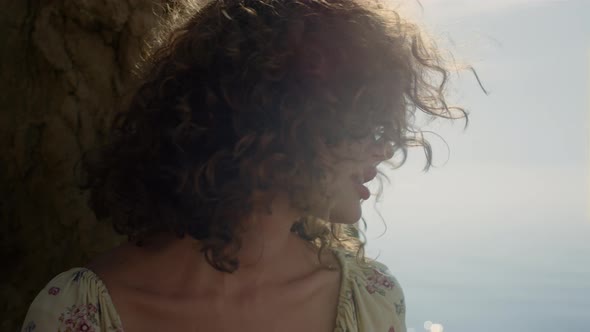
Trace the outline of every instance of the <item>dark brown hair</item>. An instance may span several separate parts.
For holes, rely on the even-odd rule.
[[[304,212],[311,210],[310,192],[323,193],[331,167],[325,161],[332,148],[345,141],[363,138],[378,126],[384,129],[384,138],[404,155],[397,168],[404,164],[408,146],[422,146],[426,152],[428,169],[431,163],[431,147],[412,126],[416,108],[431,116],[454,119],[468,116],[462,108],[446,106],[444,91],[449,72],[439,51],[416,24],[409,22],[392,9],[383,7],[376,2],[346,0],[215,0],[202,5],[188,1],[174,1],[155,36],[150,51],[141,67],[140,81],[125,109],[115,115],[108,141],[94,153],[85,155],[83,164],[87,172],[92,206],[98,218],[110,217],[116,230],[138,243],[159,232],[171,232],[181,236],[189,235],[203,243],[203,252],[211,266],[223,271],[234,271],[239,265],[234,255],[240,246],[240,220],[258,210],[263,211],[270,201],[253,196],[254,191],[287,188],[294,206]],[[358,236],[358,226],[332,224],[308,213],[294,224],[292,231],[322,249],[327,246],[346,246],[362,253],[364,243]]]

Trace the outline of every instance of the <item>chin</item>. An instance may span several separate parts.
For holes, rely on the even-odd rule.
[[[337,206],[331,211],[330,218],[330,222],[334,223],[347,224],[353,224],[357,222],[361,219],[362,215],[362,210],[360,205],[360,201],[355,201],[357,202],[345,204],[344,206]]]

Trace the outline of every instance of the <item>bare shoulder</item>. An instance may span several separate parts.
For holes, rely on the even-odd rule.
[[[93,271],[104,284],[107,290],[113,305],[123,325],[125,331],[149,331],[156,330],[150,325],[159,326],[159,322],[152,319],[152,314],[139,309],[145,307],[145,304],[156,304],[160,302],[156,300],[145,296],[152,295],[145,291],[144,285],[146,280],[150,280],[150,276],[145,273],[146,267],[151,263],[140,255],[138,250],[131,244],[123,244],[108,251],[98,256],[86,265],[89,270]]]
[[[130,249],[128,244],[122,244],[107,251],[97,256],[87,263],[85,267],[93,272],[107,284],[112,284],[117,279],[121,279],[114,276],[122,276],[127,273],[128,267],[127,263],[132,259]]]

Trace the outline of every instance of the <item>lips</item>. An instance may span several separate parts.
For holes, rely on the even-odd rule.
[[[355,188],[361,199],[366,200],[370,197],[370,192],[368,188],[358,182],[355,182]]]
[[[375,178],[377,172],[375,168],[371,168],[364,171],[362,175],[362,179],[361,181],[361,176],[359,174],[352,176],[353,179],[355,184],[355,188],[357,191],[359,195],[363,200],[367,200],[370,196],[370,192],[368,188],[362,184],[368,182]]]

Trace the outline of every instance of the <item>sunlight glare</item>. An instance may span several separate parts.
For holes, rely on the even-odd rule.
[[[430,327],[430,332],[443,332],[443,326],[440,324],[432,324],[431,329]]]
[[[433,323],[430,321],[425,321],[424,324],[424,328],[426,331],[433,332],[443,332],[444,330],[443,324]]]

